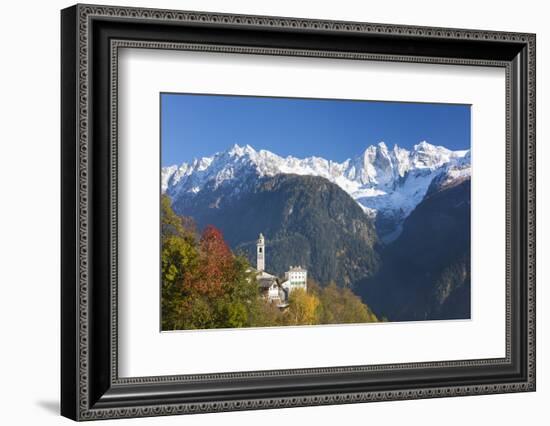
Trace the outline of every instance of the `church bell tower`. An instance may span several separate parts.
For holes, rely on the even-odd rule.
[[[257,242],[257,270],[261,272],[265,270],[265,241],[264,237],[262,233],[260,233]]]

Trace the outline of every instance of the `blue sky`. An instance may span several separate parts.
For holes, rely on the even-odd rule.
[[[161,161],[163,166],[188,162],[195,158],[207,156],[227,149],[235,144],[253,146],[256,150],[265,149],[282,156],[291,155],[301,158],[313,155],[336,161],[342,161],[361,153],[367,146],[383,141],[390,147],[397,144],[408,149],[423,140],[455,150],[470,148],[470,105],[335,100],[255,97],[211,95],[173,94],[163,93],[161,97]]]

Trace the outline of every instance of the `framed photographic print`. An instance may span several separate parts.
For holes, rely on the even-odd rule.
[[[84,5],[77,5],[61,11],[62,42],[62,415],[75,420],[85,420],[514,392],[535,391],[535,36],[531,34]]]

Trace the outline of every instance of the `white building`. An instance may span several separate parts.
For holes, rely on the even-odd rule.
[[[284,280],[281,284],[277,277],[269,273],[265,272],[265,238],[261,232],[257,241],[257,268],[258,273],[257,278],[258,284],[265,298],[270,302],[275,302],[280,307],[284,307],[288,306],[288,298],[292,291],[300,288],[307,292],[307,270],[299,266],[291,266],[284,276]]]
[[[307,292],[307,270],[299,266],[291,266],[287,272],[285,272],[285,280],[282,284],[283,288],[287,289],[289,295],[293,290],[298,289],[302,289]]]

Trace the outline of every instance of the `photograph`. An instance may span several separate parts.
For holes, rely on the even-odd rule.
[[[38,313],[57,304],[61,313],[51,320],[59,338],[39,332],[24,349],[33,354],[42,341],[59,342],[40,368],[52,377],[37,384],[53,383],[62,417],[81,421],[168,416],[206,414],[202,419],[249,416],[251,424],[281,422],[274,410],[300,407],[297,424],[312,420],[308,407],[326,406],[326,425],[369,402],[367,419],[380,423],[401,423],[423,417],[429,402],[436,423],[449,412],[461,412],[456,424],[475,423],[480,411],[495,413],[496,424],[519,423],[549,395],[539,393],[540,373],[536,335],[548,321],[537,321],[537,262],[537,216],[545,218],[545,201],[537,198],[537,106],[537,75],[545,75],[537,49],[550,35],[541,13],[527,20],[532,7],[496,10],[499,4],[471,13],[471,7],[456,8],[451,15],[435,7],[408,7],[397,8],[380,3],[348,9],[338,2],[331,12],[293,1],[294,9],[211,5],[202,10],[164,9],[162,4],[125,6],[84,4],[65,5],[53,26],[43,10],[35,26],[56,40],[51,52],[35,42],[38,60],[61,56],[49,73],[57,84],[38,84],[49,92],[60,86],[59,106],[29,119],[27,102],[14,78],[14,110],[21,110],[27,123],[15,123],[12,141],[37,129],[35,148],[15,143],[25,153],[6,156],[15,167],[13,175],[33,182],[7,186],[18,194],[35,187],[31,205],[58,206],[47,232],[58,229],[59,251],[51,249],[55,237],[32,239],[47,242],[34,262],[29,259],[28,241],[13,220],[5,220],[18,241],[11,249],[21,265],[7,282],[21,288],[21,271],[36,270],[38,287],[58,300],[24,296],[5,298],[11,301],[36,300]],[[61,292],[41,284],[45,269],[53,267],[59,275]],[[30,215],[25,224],[36,223],[36,209],[7,208],[8,214]],[[60,134],[60,149],[49,149],[46,126]],[[25,174],[20,171],[33,151],[41,160]],[[21,330],[34,330],[36,320],[12,328],[21,340]],[[35,91],[33,99],[55,101],[55,94]],[[20,303],[13,303],[12,318],[23,319]],[[42,398],[39,408],[52,406],[54,398]],[[44,189],[56,187],[60,204]],[[36,180],[50,170],[54,181]],[[14,416],[31,411],[17,404]],[[6,67],[28,79],[21,67]],[[523,407],[503,400],[524,400]],[[10,205],[27,206],[15,197]]]
[[[471,316],[471,105],[373,100],[323,99],[188,93],[160,93],[160,237],[161,331],[220,329],[439,320],[469,320]]]

